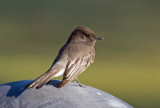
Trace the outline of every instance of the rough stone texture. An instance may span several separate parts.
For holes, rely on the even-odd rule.
[[[56,88],[57,84],[61,81],[56,80],[52,80],[48,85],[46,85],[39,89],[32,88],[30,89],[25,89],[23,88],[33,80],[24,80],[26,81],[21,81],[13,82],[1,85],[0,86],[0,108],[134,108],[123,101],[107,93],[97,89],[89,86],[85,86],[85,88],[77,86],[79,84],[75,83],[71,83],[67,85],[62,88]]]

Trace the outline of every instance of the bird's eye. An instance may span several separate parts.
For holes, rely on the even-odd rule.
[[[85,34],[86,38],[87,37],[91,36],[89,34]]]

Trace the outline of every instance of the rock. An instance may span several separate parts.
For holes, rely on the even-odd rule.
[[[56,87],[60,81],[58,80],[53,80],[48,84],[39,89],[32,88],[28,89],[23,88],[33,80],[23,80],[25,81],[20,81],[8,83],[6,84],[0,85],[0,108],[133,108],[133,107],[121,100],[107,93],[97,89],[89,86],[85,86],[85,88],[81,87],[79,87],[77,83],[71,83],[61,88],[56,88]]]

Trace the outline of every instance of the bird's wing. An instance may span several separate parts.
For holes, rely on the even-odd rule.
[[[69,82],[70,82],[81,73],[92,63],[93,63],[95,56],[95,54],[93,53],[89,53],[88,56],[86,56],[72,60],[69,60],[66,67],[64,74],[63,79],[58,86],[59,88],[62,87]]]

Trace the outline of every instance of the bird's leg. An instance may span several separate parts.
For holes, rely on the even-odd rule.
[[[76,77],[75,80],[76,80],[80,87],[84,87]]]

